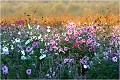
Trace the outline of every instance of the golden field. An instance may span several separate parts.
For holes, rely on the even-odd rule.
[[[33,22],[34,20],[38,20],[38,23],[42,25],[51,25],[49,26],[61,25],[63,22],[63,24],[70,20],[75,22],[77,23],[79,22],[83,24],[84,23],[90,24],[96,20],[98,24],[102,24],[107,23],[110,25],[119,25],[119,17],[120,19],[119,12],[119,1],[115,0],[116,1],[86,1],[82,1],[66,0],[68,1],[62,0],[50,0],[46,1],[38,0],[33,1],[31,0],[30,1],[22,0],[21,1],[19,0],[15,1],[11,0],[3,0],[5,1],[1,1],[1,17],[0,22],[2,22],[1,25],[12,23],[15,23],[16,21],[21,19],[24,20],[24,23],[29,22]]]

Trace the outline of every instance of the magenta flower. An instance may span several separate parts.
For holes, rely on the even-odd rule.
[[[38,42],[33,42],[32,46],[35,47],[38,45]]]
[[[3,74],[7,74],[8,72],[8,67],[4,65],[2,68]]]
[[[33,49],[32,48],[28,46],[26,49],[27,52],[29,52]]]
[[[21,25],[23,22],[23,20],[18,20],[18,24]]]
[[[30,75],[31,73],[31,69],[27,69],[26,72],[26,74]]]

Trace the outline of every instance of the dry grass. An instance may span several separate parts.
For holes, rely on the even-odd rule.
[[[95,18],[98,22],[99,23],[106,23],[106,22],[111,25],[112,24],[114,25],[119,24],[119,2],[117,1],[83,1],[71,1],[73,0],[67,1],[62,1],[64,0],[57,1],[53,0],[55,1],[37,1],[18,1],[6,0],[8,1],[2,1],[1,10],[2,11],[1,15],[1,19],[0,21],[5,23],[1,23],[3,24],[8,23],[13,23],[18,20],[21,19],[25,21],[27,20],[28,22],[31,18],[31,21],[34,21],[34,19],[37,19],[41,25],[50,25],[54,26],[55,25],[59,25],[63,22],[64,23],[68,21],[69,20],[71,20],[77,23],[79,22],[83,23],[86,22],[88,24],[94,22]]]

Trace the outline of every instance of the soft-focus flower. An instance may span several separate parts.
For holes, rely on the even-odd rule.
[[[69,38],[67,37],[66,36],[65,41],[69,41]]]
[[[64,51],[67,51],[69,49],[66,47],[64,47]]]
[[[26,46],[29,42],[30,44],[30,40],[27,40],[25,43]]]
[[[74,60],[72,59],[65,58],[64,61],[64,63],[71,62]]]
[[[91,43],[91,40],[89,38],[86,43],[89,44]]]
[[[22,56],[21,57],[22,60],[26,60],[27,59],[24,55]]]
[[[46,57],[46,54],[42,54],[39,58],[40,60]]]
[[[17,38],[16,37],[15,42],[19,42],[18,43],[21,41],[19,40],[21,39]]]
[[[83,65],[83,66],[86,70],[87,66],[87,65]]]
[[[70,35],[72,34],[72,31],[70,30],[68,30],[67,34]]]
[[[32,48],[28,46],[26,49],[27,53],[28,52],[32,51]]]
[[[8,47],[3,47],[2,50],[3,50],[2,54],[9,54],[9,52]]]
[[[112,61],[115,62],[117,62],[117,57],[115,56],[116,57],[112,57]]]
[[[26,74],[30,75],[31,73],[31,69],[27,69],[26,72]]]
[[[38,42],[33,42],[32,46],[35,47],[38,45]]]
[[[49,29],[47,29],[48,34],[51,30]]]
[[[3,74],[7,74],[8,72],[8,67],[4,65],[3,64],[2,70]]]
[[[81,41],[80,39],[80,44],[87,42],[84,40],[86,39],[82,39]]]
[[[25,51],[23,50],[21,51],[22,55],[25,55]]]
[[[23,22],[23,20],[18,20],[18,24],[21,25]]]

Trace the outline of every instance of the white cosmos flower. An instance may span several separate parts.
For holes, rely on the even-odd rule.
[[[21,51],[22,55],[25,55],[25,51],[23,50]]]
[[[51,26],[47,26],[48,30],[50,27]]]
[[[86,70],[87,66],[87,65],[83,65],[83,66]]]
[[[4,51],[0,54],[9,54],[9,51],[7,47],[3,47],[2,49]]]
[[[39,29],[40,25],[37,25],[37,29]]]
[[[38,39],[41,39],[41,33],[38,37]]]
[[[26,46],[29,42],[30,44],[30,40],[27,40],[25,43]]]
[[[23,60],[24,60],[28,59],[24,56],[21,56],[22,61]]]
[[[47,29],[48,34],[51,30],[49,29]]]
[[[28,29],[32,29],[33,28],[29,25],[31,24],[28,24]]]
[[[21,32],[18,32],[19,35],[21,35]]]
[[[46,57],[46,54],[42,54],[39,58],[40,60]]]
[[[16,37],[15,42],[19,42],[18,43],[21,41],[19,40],[21,39],[17,38]]]
[[[33,33],[31,32],[28,34],[33,35]]]
[[[43,42],[43,38],[41,38],[42,43]]]
[[[4,47],[2,48],[3,52],[8,51],[8,47]]]
[[[12,44],[11,47],[12,51],[14,48]]]

